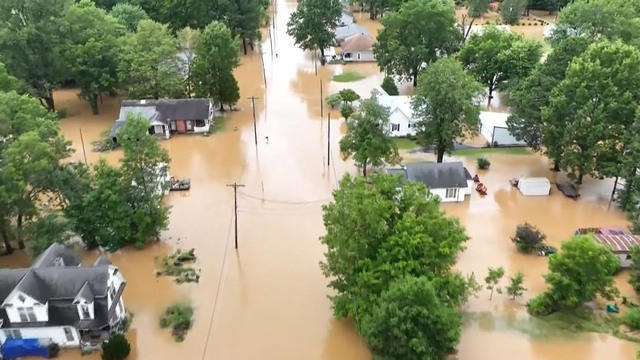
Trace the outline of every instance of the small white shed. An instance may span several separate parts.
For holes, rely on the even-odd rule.
[[[510,115],[509,113],[489,112],[482,111],[479,116],[480,124],[480,132],[491,146],[523,146],[527,144],[523,141],[518,140],[508,131],[507,120]]]
[[[519,179],[518,184],[518,188],[524,196],[549,196],[550,192],[551,185],[548,179],[543,177],[530,177],[528,178],[523,178]]]

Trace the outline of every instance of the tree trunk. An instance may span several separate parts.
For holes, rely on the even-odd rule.
[[[584,174],[581,172],[580,171],[578,177],[577,181],[577,185],[582,185],[583,181]]]
[[[363,176],[366,177],[367,175],[367,170],[366,172],[367,166],[367,161],[364,161],[363,166]]]
[[[445,152],[444,148],[440,148],[440,146],[437,150],[437,163],[442,163],[443,161],[444,154]]]
[[[320,50],[321,56],[320,61],[322,66],[324,66],[326,62],[324,50],[322,47]]]
[[[375,20],[374,8],[372,5],[369,10],[369,16],[371,20]]]
[[[14,250],[10,243],[6,227],[3,226],[1,230],[1,232],[3,240],[5,246],[5,250],[6,254],[10,254],[13,253]]]
[[[16,236],[18,240],[18,246],[21,250],[25,248],[25,246],[24,242],[22,238],[22,233],[23,215],[19,214],[17,218],[17,232]]]
[[[559,160],[555,160],[554,162],[554,166],[552,171],[557,172],[561,171],[560,170],[560,162]]]
[[[492,95],[494,90],[493,85],[491,85],[489,86],[488,99],[487,106],[490,106],[493,95]]]
[[[247,55],[247,51],[246,40],[244,37],[242,38],[243,46],[244,55]]]
[[[415,71],[414,72],[414,73],[412,77],[413,77],[413,86],[416,87],[417,87],[418,81],[418,75],[419,71],[417,70]]]
[[[221,101],[220,104],[220,111],[224,111],[223,103]]]
[[[49,111],[55,111],[55,106],[54,99],[51,93],[47,96],[43,96],[42,99],[44,100],[45,106]]]
[[[98,115],[99,111],[98,104],[98,95],[94,94],[90,94],[92,95],[89,95],[89,101],[92,111],[93,115]]]

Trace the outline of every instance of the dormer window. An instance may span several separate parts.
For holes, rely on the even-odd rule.
[[[89,311],[89,306],[85,304],[82,304],[81,307],[81,319],[87,319],[91,318],[90,309]]]

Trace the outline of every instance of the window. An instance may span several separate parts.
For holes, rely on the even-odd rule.
[[[345,53],[344,56],[345,59],[351,59],[352,55],[351,53]]]
[[[85,304],[82,304],[81,307],[81,319],[86,319],[91,318],[91,315],[89,310],[89,306]]]
[[[458,189],[456,188],[447,188],[445,197],[448,198],[455,198],[457,197],[457,193]]]
[[[164,133],[164,129],[163,125],[155,125],[154,128],[154,133],[157,134],[162,134]]]
[[[28,320],[31,322],[36,322],[37,320],[37,318],[35,314],[34,309],[33,307],[30,307],[26,308]]]
[[[394,131],[399,131],[400,129],[400,124],[391,124],[392,128],[391,130]]]
[[[75,339],[72,329],[69,327],[65,327],[63,328],[66,339],[69,342],[73,342]]]
[[[171,131],[175,131],[177,130],[176,123],[175,121],[171,121],[170,125],[171,129]]]
[[[5,332],[6,338],[11,339],[22,339],[22,336],[20,330],[16,329],[6,329]]]
[[[195,120],[195,126],[198,127],[204,127],[205,125],[205,121],[203,120]]]
[[[357,55],[357,59],[360,60],[361,59],[361,55],[359,52]]]
[[[26,311],[27,310],[23,307],[18,307],[17,309],[20,319],[21,322],[26,322],[28,321],[28,317]]]

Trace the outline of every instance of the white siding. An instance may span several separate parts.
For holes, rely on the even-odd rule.
[[[416,133],[415,128],[415,123],[400,110],[396,108],[390,115],[389,121],[390,131],[390,135],[393,137],[403,137],[413,135]]]
[[[343,54],[343,60],[346,62],[362,62],[375,61],[375,58],[372,51],[363,51],[359,52],[347,53]]]
[[[48,321],[48,309],[46,304],[39,304],[38,301],[27,295],[15,289],[5,300],[4,305],[7,315],[11,323],[20,323],[21,321],[18,310],[18,308],[33,308],[36,318],[38,322],[44,322]],[[19,300],[20,296],[24,297],[24,301]]]
[[[461,188],[457,188],[457,196],[453,198],[446,198],[446,188],[442,188],[430,189],[431,193],[435,194],[440,198],[440,202],[444,203],[455,202],[464,202],[465,196],[470,194],[468,186]]]
[[[64,327],[34,327],[32,328],[12,328],[12,330],[16,329],[19,330],[23,339],[31,338],[40,339],[49,339],[54,342],[63,347],[79,347],[79,335],[76,329],[72,327],[67,327],[72,334],[73,340],[69,341],[65,333]],[[0,343],[4,342],[7,338],[6,329],[0,331]]]
[[[519,141],[508,132],[506,121],[510,115],[509,113],[487,112],[481,112],[479,117],[480,121],[480,131],[486,141],[492,145],[495,143],[498,145],[526,145],[523,141]]]
[[[620,267],[624,268],[628,268],[631,267],[632,263],[631,259],[629,257],[628,259],[628,254],[624,254],[616,253],[615,255],[618,257],[620,265]]]

